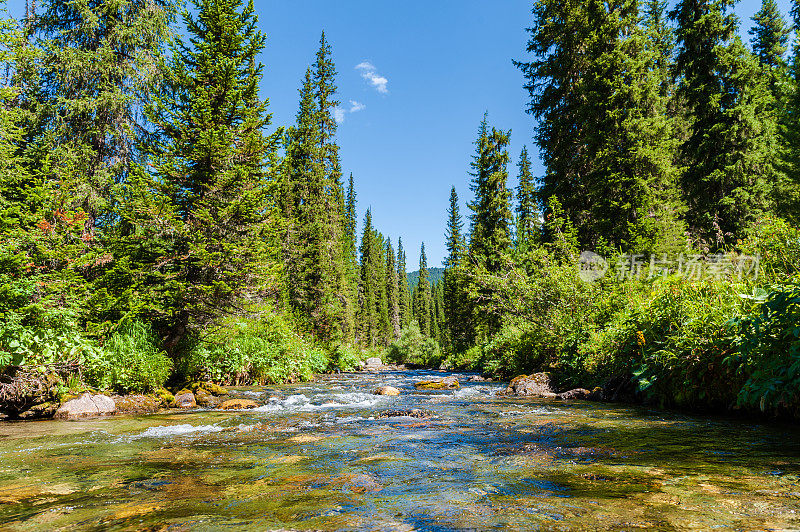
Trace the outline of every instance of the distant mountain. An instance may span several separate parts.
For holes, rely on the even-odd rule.
[[[445,269],[443,268],[428,268],[429,276],[429,281],[433,284],[438,283],[443,277]],[[415,271],[407,274],[408,281],[411,288],[416,287],[418,280],[419,275],[419,271]]]

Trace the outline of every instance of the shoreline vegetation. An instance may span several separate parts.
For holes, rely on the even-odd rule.
[[[296,123],[276,128],[257,89],[269,70],[258,60],[268,41],[258,29],[255,5],[237,0],[191,0],[188,10],[166,0],[82,3],[46,0],[17,20],[7,15],[0,0],[0,413],[10,419],[48,417],[65,401],[99,393],[152,398],[152,405],[180,404],[180,395],[220,395],[206,388],[306,381],[321,373],[353,370],[369,358],[423,367],[476,371],[497,380],[544,373],[556,391],[587,389],[594,399],[632,401],[691,411],[733,412],[761,418],[800,419],[800,54],[800,6],[793,2],[794,25],[786,23],[773,0],[764,0],[749,47],[739,38],[731,1],[683,0],[668,14],[666,2],[533,1],[526,60],[517,61],[536,121],[535,141],[546,172],[534,177],[527,147],[518,155],[518,189],[508,188],[510,132],[493,127],[485,113],[475,140],[467,220],[453,186],[445,231],[448,253],[441,278],[431,279],[423,242],[418,268],[409,284],[404,246],[375,228],[368,208],[359,231],[355,177],[344,170],[336,140],[337,87],[332,48],[324,32],[300,86]]]

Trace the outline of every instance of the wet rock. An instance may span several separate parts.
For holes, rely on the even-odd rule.
[[[430,381],[422,381],[415,383],[415,389],[433,390],[456,389],[460,389],[460,384],[457,378],[452,376],[443,379]]]
[[[486,380],[485,378],[479,375],[473,375],[475,376],[471,376],[468,380],[468,382],[485,382]]]
[[[114,414],[117,410],[114,400],[107,396],[103,395],[93,395],[89,393],[84,393],[79,397],[65,402],[55,413],[55,418],[66,419],[73,419],[83,417],[106,415]]]
[[[413,409],[409,410],[391,410],[382,412],[377,416],[380,418],[403,417],[424,418],[430,418],[431,414],[420,409]]]
[[[228,410],[248,409],[255,408],[259,405],[255,402],[247,399],[232,399],[223,402],[220,406],[221,409]]]
[[[390,386],[382,386],[374,390],[373,394],[375,395],[396,396],[400,395],[400,390],[394,387]]]
[[[175,395],[175,399],[174,404],[179,408],[195,408],[197,405],[195,395],[191,391],[187,390],[181,390]]]
[[[588,400],[592,393],[588,390],[581,388],[578,388],[557,394],[556,393],[556,398],[562,400]]]
[[[193,383],[190,389],[197,395],[198,390],[203,390],[209,394],[215,396],[223,396],[228,395],[229,392],[223,387],[208,381],[202,381]]]
[[[145,395],[126,395],[124,396],[113,396],[112,399],[116,406],[117,413],[151,413],[156,412],[162,408],[162,402],[161,397]]]
[[[513,378],[505,392],[507,395],[522,396],[549,397],[556,397],[555,391],[552,387],[549,374],[545,373],[536,373],[529,376],[523,375]]]
[[[380,368],[384,365],[382,361],[379,357],[371,357],[366,359],[365,363],[365,367],[367,370],[372,369],[376,369]]]
[[[197,388],[195,395],[195,399],[197,404],[204,407],[211,407],[215,406],[220,403],[220,399],[219,399],[210,393],[204,388]]]
[[[59,402],[47,402],[41,404],[35,405],[19,415],[19,419],[26,420],[49,418],[54,416],[59,407]]]

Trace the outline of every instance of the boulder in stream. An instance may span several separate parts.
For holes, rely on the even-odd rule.
[[[459,389],[461,385],[455,376],[451,376],[438,380],[426,381],[422,381],[415,383],[415,389],[434,390]]]
[[[376,395],[392,396],[396,396],[400,395],[400,390],[394,387],[390,386],[382,386],[374,390],[373,394]]]
[[[508,395],[519,396],[551,397],[556,397],[555,391],[552,387],[549,373],[540,372],[528,376],[521,375],[512,379],[507,388],[505,393]]]
[[[98,394],[85,393],[77,398],[65,402],[55,413],[55,418],[66,419],[74,419],[84,417],[107,415],[115,414],[117,410],[114,400],[107,396]]]
[[[191,391],[185,390],[180,390],[175,396],[175,405],[179,408],[195,408],[197,405],[195,395]]]
[[[382,368],[384,365],[382,359],[378,357],[371,357],[366,359],[365,364],[365,368],[366,370]]]
[[[220,408],[226,410],[235,410],[256,408],[258,405],[257,403],[251,400],[245,399],[233,399],[223,402],[220,406]]]

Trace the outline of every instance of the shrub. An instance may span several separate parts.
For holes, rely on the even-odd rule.
[[[282,315],[266,310],[257,318],[238,318],[230,320],[216,333],[197,345],[180,361],[179,372],[186,376],[228,384],[257,384],[292,382],[300,380],[310,380],[314,374],[323,372],[329,368],[330,360],[325,349],[300,337]]]
[[[767,295],[764,302],[758,305],[749,316],[733,321],[740,333],[737,345],[738,351],[729,361],[738,368],[739,373],[748,377],[738,396],[738,401],[741,406],[757,407],[761,409],[788,408],[797,409],[800,405],[800,280],[796,279],[792,284],[776,289]]]
[[[158,347],[158,340],[149,327],[138,321],[122,323],[106,340],[102,349],[91,352],[84,362],[84,375],[88,383],[101,389],[107,389],[122,393],[143,393],[152,392],[162,387],[170,375],[173,365],[171,359]]]
[[[426,366],[438,366],[441,362],[441,351],[437,342],[433,339],[422,335],[418,324],[412,320],[412,323],[401,331],[400,338],[391,344],[386,351],[386,355],[389,360],[395,363],[406,364],[412,364]]]

